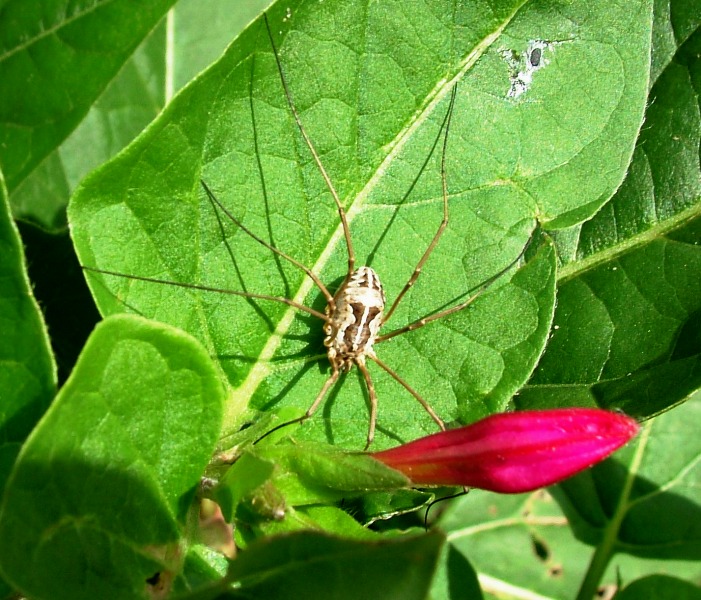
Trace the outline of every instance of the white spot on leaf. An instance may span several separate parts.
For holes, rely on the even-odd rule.
[[[534,73],[541,69],[549,64],[548,54],[552,52],[554,47],[558,43],[536,40],[529,40],[526,50],[522,52],[516,52],[512,50],[501,50],[500,53],[509,67],[510,73],[510,88],[507,94],[509,98],[518,98],[530,89]]]

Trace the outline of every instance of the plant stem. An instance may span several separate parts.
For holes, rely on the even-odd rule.
[[[629,505],[628,501],[636,475],[640,467],[651,429],[650,421],[643,429],[625,481],[614,514],[605,529],[602,540],[598,545],[592,557],[583,581],[580,587],[576,600],[592,600],[595,596],[608,564],[615,553],[619,530],[628,510]]]

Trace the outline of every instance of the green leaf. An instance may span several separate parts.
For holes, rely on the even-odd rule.
[[[183,567],[183,577],[186,582],[187,589],[197,589],[201,587],[205,587],[221,580],[226,574],[228,566],[228,561],[223,555],[203,545],[194,545],[188,548],[188,552]]]
[[[653,575],[637,580],[626,586],[620,593],[616,595],[617,600],[701,600],[701,588],[683,580],[667,575]]]
[[[694,422],[698,420],[701,409],[701,395],[696,394],[694,399],[648,423],[636,443],[617,455],[626,468],[617,462],[607,462],[564,483],[554,490],[577,538],[596,546],[578,598],[586,598],[594,593],[606,571],[627,572],[629,577],[637,574],[641,561],[634,561],[627,557],[613,557],[616,553],[662,561],[697,561],[701,555],[701,510],[698,493],[701,476],[700,462],[701,450]],[[672,571],[681,576],[687,568]]]
[[[20,446],[48,406],[56,391],[56,370],[45,325],[41,313],[32,293],[18,231],[11,217],[4,182],[0,173],[0,276],[0,384],[0,494],[4,485]]]
[[[701,339],[698,334],[701,305],[701,171],[699,167],[701,128],[699,89],[701,82],[701,29],[697,28],[657,80],[651,91],[651,101],[629,173],[620,190],[601,211],[578,231],[570,248],[570,262],[561,269],[553,337],[528,387],[522,392],[517,405],[522,408],[582,404],[621,409],[634,416],[649,417],[682,401],[701,386]]]
[[[83,176],[112,157],[134,139],[158,113],[179,89],[222,52],[233,36],[267,5],[270,0],[179,0],[171,10],[169,18],[161,20],[131,56],[126,55],[119,71],[99,96],[92,103],[89,110],[75,130],[57,147],[41,161],[27,177],[16,186],[10,199],[15,216],[35,222],[47,229],[63,228],[66,224],[65,210],[69,197]]]
[[[227,580],[237,583],[238,590],[209,597],[224,598],[274,598],[285,600],[332,597],[338,600],[364,598],[395,598],[425,600],[444,538],[438,533],[374,542],[364,542],[345,540],[311,532],[300,533],[263,540],[242,553],[231,565]]]
[[[165,105],[164,93],[166,28],[163,20],[148,36],[132,55],[124,55],[118,72],[97,97],[91,98],[85,114],[81,114],[74,129],[63,139],[56,139],[54,146],[13,189],[10,200],[16,217],[33,222],[48,230],[57,230],[66,228],[66,208],[70,195],[84,176],[116,154],[139,134]]]
[[[390,490],[406,487],[409,481],[404,475],[366,454],[355,454],[338,451],[323,445],[308,445],[285,445],[261,448],[257,451],[261,456],[272,460],[279,470],[278,475],[283,480],[279,486],[293,504],[314,503],[327,494],[333,498],[365,491]]]
[[[160,572],[178,573],[180,559],[181,525],[220,431],[223,390],[211,361],[199,344],[183,333],[130,315],[104,320],[91,337],[71,377],[23,447],[8,483],[0,515],[0,538],[14,542],[0,547],[0,567],[9,580],[29,596],[58,598],[146,598],[148,579]]]
[[[229,500],[234,504],[269,479],[281,486],[280,490],[292,494],[286,499],[293,504],[314,503],[365,491],[393,490],[407,486],[409,481],[405,476],[367,454],[343,452],[325,445],[309,444],[282,444],[275,446],[257,446],[255,450],[248,448],[226,472],[219,485],[228,488]]]
[[[477,575],[472,565],[466,559],[454,546],[446,544],[443,549],[438,568],[431,590],[431,597],[446,600],[457,600],[461,599],[482,600],[483,596]]]
[[[50,0],[28,3],[23,0],[6,0],[0,7],[0,75],[5,91],[0,98],[0,164],[4,170],[10,192],[50,153],[61,143],[83,118],[93,103],[141,41],[170,6],[174,0],[77,0]]]
[[[23,244],[29,278],[31,282],[33,294],[41,308],[46,326],[48,330],[56,364],[59,385],[63,384],[69,376],[88,337],[101,318],[88,288],[71,239],[67,230],[59,233],[49,233],[30,223],[18,220],[16,221]]]
[[[219,505],[227,522],[233,522],[236,509],[241,502],[269,480],[274,470],[274,465],[271,461],[258,457],[255,453],[245,452],[226,472],[214,490],[214,498]],[[274,511],[267,511],[272,513],[271,518],[274,517]]]
[[[438,0],[406,10],[404,3],[349,3],[337,2],[286,2],[270,8],[269,19],[294,102],[347,211],[359,264],[370,262],[382,277],[390,301],[399,293],[436,231],[441,218],[440,131],[453,83],[459,84],[446,157],[451,220],[440,243],[390,324],[396,328],[454,302],[514,260],[534,231],[537,219],[553,228],[588,219],[608,199],[623,178],[643,114],[647,89],[652,3],[573,2],[552,14],[518,1],[488,14],[467,2],[454,12]],[[263,21],[257,20],[233,44],[221,59],[189,86],[130,148],[86,180],[69,207],[73,233],[82,264],[123,274],[287,297],[322,310],[323,300],[303,274],[228,222],[222,227],[234,250],[235,266],[222,239],[222,230],[198,181],[203,178],[229,210],[257,234],[315,270],[332,289],[345,272],[345,246],[333,202],[289,111]],[[319,322],[282,305],[91,273],[89,279],[104,314],[133,309],[188,330],[216,355],[233,389],[225,431],[238,430],[242,406],[266,412],[294,406],[301,415],[312,403],[328,374]],[[378,346],[378,354],[423,396],[445,420],[467,422],[503,408],[530,373],[541,352],[554,293],[551,284],[533,281],[527,291],[508,284],[485,295],[469,310]],[[353,372],[344,378],[299,435],[358,448],[365,443],[367,416],[362,383]],[[372,369],[380,401],[378,447],[434,431],[435,424],[388,374]],[[516,64],[526,67],[525,51],[540,39],[544,59],[523,93],[515,98]],[[491,332],[475,325],[480,313],[490,315]]]

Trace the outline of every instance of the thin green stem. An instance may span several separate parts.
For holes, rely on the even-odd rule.
[[[629,499],[634,481],[642,460],[650,433],[651,426],[649,421],[642,430],[637,448],[630,465],[627,477],[620,494],[615,513],[604,530],[604,534],[593,555],[578,594],[575,600],[592,600],[595,596],[606,569],[615,552],[620,528],[629,508]]]

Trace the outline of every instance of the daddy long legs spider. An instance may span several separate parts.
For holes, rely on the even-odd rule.
[[[409,291],[417,281],[424,267],[438,246],[449,222],[449,199],[447,185],[446,162],[449,132],[457,93],[457,83],[453,85],[446,110],[433,146],[441,148],[440,166],[442,219],[406,282],[386,310],[384,291],[377,273],[369,266],[356,267],[356,254],[346,211],[339,195],[312,140],[308,135],[293,99],[268,21],[266,16],[264,20],[280,82],[290,113],[335,205],[347,254],[347,268],[345,277],[333,294],[315,272],[250,229],[221,202],[208,183],[202,180],[201,187],[217,216],[222,214],[243,233],[282,261],[294,266],[311,279],[326,301],[324,313],[287,297],[245,291],[231,290],[210,286],[121,273],[114,271],[85,266],[87,271],[142,281],[284,304],[314,317],[322,323],[326,353],[331,372],[304,414],[273,429],[307,420],[315,413],[343,373],[357,367],[366,385],[370,410],[366,447],[372,443],[375,433],[378,409],[378,397],[368,365],[374,363],[417,400],[439,429],[445,429],[443,420],[425,399],[399,374],[375,354],[375,346],[398,336],[421,328],[430,323],[461,311],[474,302],[479,295],[520,260],[525,252],[525,247],[516,258],[458,302],[444,309],[423,316],[386,333],[382,329],[394,314]],[[230,254],[235,254],[224,236],[224,241]]]

